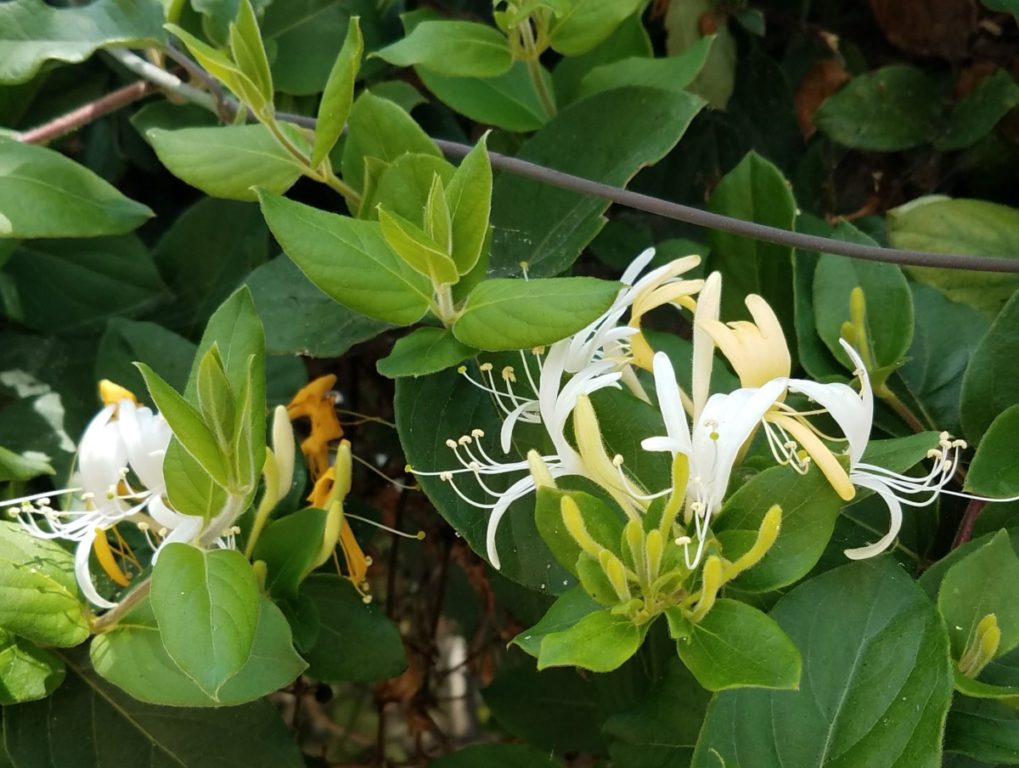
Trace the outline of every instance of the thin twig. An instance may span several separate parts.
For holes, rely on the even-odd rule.
[[[928,252],[869,246],[781,229],[711,212],[661,199],[542,166],[525,160],[496,153],[490,153],[492,167],[555,187],[600,198],[630,208],[694,225],[793,248],[846,256],[857,259],[907,265],[1001,273],[1019,273],[1019,259]],[[205,92],[183,83],[180,79],[123,49],[111,49],[111,55],[134,72],[212,111],[217,112],[216,100]],[[442,139],[433,139],[439,149],[450,158],[463,157],[473,148],[469,145]],[[278,111],[276,119],[313,129],[317,126],[315,118]],[[234,111],[239,107],[235,99],[226,100]]]
[[[71,132],[144,97],[156,90],[150,81],[143,79],[122,87],[102,97],[85,104],[44,124],[18,134],[17,139],[23,143],[44,144]]]
[[[965,511],[956,536],[952,546],[953,550],[965,543],[971,540],[976,522],[981,513],[988,502],[982,499],[972,499],[967,506]]]

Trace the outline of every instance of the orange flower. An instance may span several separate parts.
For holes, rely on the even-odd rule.
[[[287,406],[287,414],[292,421],[302,418],[308,418],[310,422],[310,434],[301,442],[301,449],[306,459],[312,479],[317,480],[329,469],[329,442],[342,438],[344,433],[335,410],[335,401],[330,393],[336,382],[336,375],[329,374],[315,379],[300,390]]]

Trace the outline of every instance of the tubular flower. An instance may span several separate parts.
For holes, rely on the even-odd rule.
[[[473,378],[463,365],[459,370],[471,383],[490,394],[504,418],[499,438],[503,453],[509,453],[517,423],[542,424],[554,452],[528,460],[502,461],[493,458],[480,442],[486,435],[480,428],[446,442],[460,466],[443,471],[411,471],[420,476],[436,476],[450,484],[456,494],[467,503],[490,512],[486,548],[491,562],[498,569],[500,561],[495,542],[499,523],[512,503],[535,490],[536,481],[530,467],[539,466],[546,477],[582,476],[602,485],[630,512],[645,508],[648,497],[633,487],[622,472],[619,460],[607,458],[590,404],[577,406],[594,392],[626,382],[640,397],[646,397],[629,367],[633,359],[629,340],[639,335],[639,328],[621,324],[624,316],[639,306],[639,317],[650,309],[695,294],[703,282],[681,280],[679,276],[700,263],[696,256],[678,260],[640,276],[655,254],[650,248],[634,259],[621,278],[623,285],[611,307],[583,330],[544,349],[519,352],[523,363],[520,375],[515,367],[505,366],[498,375],[490,362],[479,366],[481,379]],[[486,498],[477,500],[458,486],[457,477],[470,474]],[[521,475],[504,490],[493,489],[485,479],[489,476]],[[566,438],[565,430],[572,415],[580,450]]]
[[[161,415],[139,405],[131,392],[104,380],[99,386],[105,406],[88,424],[78,447],[77,486],[6,501],[11,515],[35,537],[76,541],[75,573],[83,593],[96,607],[109,608],[115,604],[99,595],[92,581],[90,570],[90,556],[94,550],[99,563],[111,578],[122,587],[129,583],[114,554],[130,559],[125,545],[115,554],[106,533],[119,523],[130,519],[147,532],[153,519],[164,537],[180,521],[167,519],[168,506],[163,502],[162,461],[171,436],[169,427]],[[65,496],[71,500],[66,509],[58,510],[51,507],[51,499]],[[194,517],[200,528],[202,520]]]
[[[308,418],[310,423],[310,434],[301,442],[301,449],[306,458],[309,470],[314,480],[319,477],[329,468],[329,442],[342,439],[344,432],[336,413],[336,401],[332,391],[336,381],[336,375],[328,374],[314,380],[298,391],[286,408],[291,421],[301,418]]]
[[[782,395],[785,383],[781,380],[770,381],[758,388],[742,388],[728,394],[715,394],[709,398],[691,428],[682,405],[673,367],[668,357],[659,351],[653,358],[654,379],[666,435],[647,438],[641,444],[646,451],[669,451],[675,459],[678,453],[687,456],[689,467],[686,494],[685,522],[688,528],[692,523],[696,536],[696,548],[692,558],[689,552],[691,537],[682,537],[688,568],[695,568],[702,557],[712,517],[721,506],[735,462],[743,445],[752,435],[766,413]],[[669,489],[679,494],[684,489]]]
[[[849,479],[854,486],[872,490],[882,499],[889,511],[890,521],[888,533],[871,545],[844,551],[849,559],[862,559],[874,556],[886,550],[895,540],[902,525],[902,506],[922,507],[933,503],[941,492],[973,497],[944,490],[958,464],[960,450],[967,446],[963,440],[954,440],[946,433],[941,434],[938,447],[927,453],[934,465],[923,477],[910,477],[861,461],[871,433],[873,417],[873,395],[869,377],[861,357],[851,345],[842,339],[841,344],[856,366],[855,374],[860,379],[860,393],[841,383],[822,384],[810,381],[792,380],[788,382],[789,389],[806,395],[827,411],[843,432],[847,441],[850,464]]]

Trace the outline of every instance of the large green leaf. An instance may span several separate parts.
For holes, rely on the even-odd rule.
[[[723,598],[718,601],[701,621],[695,624],[680,617],[674,622],[675,613],[667,610],[671,632],[676,639],[679,656],[700,684],[708,690],[715,691],[746,687],[760,687],[778,689],[794,689],[799,687],[802,664],[798,649],[772,617],[745,603]]]
[[[977,625],[987,614],[994,614],[1000,631],[1000,641],[995,655],[1003,655],[1019,644],[1019,606],[1013,597],[1019,586],[1019,558],[1012,548],[1007,532],[1001,530],[991,540],[953,565],[944,576],[938,594],[938,607],[946,623],[954,657],[959,658],[973,640]]]
[[[651,41],[643,24],[638,16],[634,15],[629,17],[607,38],[589,51],[578,56],[564,58],[556,64],[553,74],[554,91],[557,102],[562,107],[575,101],[583,78],[594,68],[632,57],[640,57],[647,58],[653,56]]]
[[[339,357],[353,345],[376,336],[389,326],[385,323],[364,316],[332,300],[309,280],[292,260],[281,256],[252,271],[245,281],[251,292],[260,317],[265,327],[267,353],[282,355],[303,355],[322,358]]]
[[[444,76],[420,67],[414,70],[424,84],[437,98],[456,112],[482,124],[493,125],[513,132],[528,132],[537,130],[548,122],[549,117],[538,98],[529,74],[527,65],[523,62],[515,62],[505,74],[488,78]],[[550,87],[550,81],[546,71],[542,68],[542,76]]]
[[[304,167],[278,143],[262,124],[185,128],[174,130],[151,128],[145,134],[162,163],[178,178],[212,196],[241,201],[254,201],[258,197],[252,187],[260,187],[275,193],[284,193],[301,175]],[[291,126],[283,126],[288,138],[303,151],[308,151],[309,142],[302,132]]]
[[[290,628],[282,612],[267,597],[261,597],[257,625],[250,656],[238,673],[224,684],[215,697],[211,696],[177,666],[164,648],[150,602],[146,601],[135,608],[113,629],[96,637],[90,647],[91,664],[99,675],[128,693],[138,701],[164,706],[185,707],[237,706],[263,697],[291,683],[308,666],[293,649]]]
[[[637,11],[644,4],[639,0],[571,0],[565,7],[565,12],[555,18],[551,25],[549,37],[549,43],[554,50],[566,56],[575,56],[585,53],[604,40],[629,16]]]
[[[806,575],[822,555],[834,529],[839,510],[844,504],[820,471],[812,467],[806,476],[800,476],[787,467],[772,467],[754,476],[727,499],[713,526],[723,545],[726,559],[735,560],[754,544],[763,519],[773,504],[781,506],[782,514],[779,536],[772,547],[758,564],[738,577],[736,584],[739,588],[752,592],[766,592],[789,585]]]
[[[952,682],[947,638],[940,620],[921,588],[888,557],[844,566],[801,584],[778,602],[771,614],[798,646],[804,661],[800,691],[760,691],[748,689],[718,693],[710,706],[692,764],[698,768],[755,768],[766,765],[785,765],[803,768],[865,765],[869,768],[933,768],[940,766],[943,723],[950,702]]]
[[[349,681],[368,682],[385,680],[401,674],[406,668],[407,662],[399,630],[377,606],[365,603],[349,581],[335,576],[321,574],[312,576],[302,585],[301,595],[311,600],[317,609],[321,622],[316,643],[305,655],[310,665],[308,674],[316,678],[331,681]]]
[[[905,277],[896,265],[870,261],[855,260],[830,254],[821,254],[814,276],[813,293],[817,333],[835,357],[847,365],[851,362],[839,342],[843,323],[850,321],[850,294],[856,287],[863,290],[867,306],[866,321],[867,335],[874,364],[879,368],[897,366],[902,360],[910,346],[914,328],[914,315],[911,291]],[[859,241],[859,236],[850,238]]]
[[[162,276],[174,294],[175,301],[160,314],[160,323],[187,331],[197,330],[248,274],[268,259],[268,233],[257,206],[213,198],[203,198],[182,213],[160,239],[153,251],[153,256]]]
[[[814,123],[823,134],[846,146],[865,150],[893,151],[907,149],[930,142],[935,138],[940,123],[942,90],[939,80],[911,65],[896,64],[857,77],[824,102],[814,115]]]
[[[711,230],[709,237],[711,253],[708,263],[710,269],[719,269],[723,272],[724,286],[720,315],[727,320],[748,316],[742,301],[746,295],[753,293],[763,296],[777,313],[785,328],[792,328],[792,281],[791,248],[736,236],[719,230]],[[721,181],[713,191],[708,206],[712,212],[790,230],[795,222],[796,206],[791,186],[776,166],[755,152],[750,152]]]
[[[195,356],[196,344],[155,323],[134,321],[116,318],[109,322],[107,329],[100,341],[96,355],[95,380],[108,379],[130,390],[139,398],[143,398],[146,392],[143,378],[133,363],[138,360],[148,360],[152,362],[153,370],[178,391],[184,388]]]
[[[1019,293],[1018,291],[999,313],[988,332],[973,352],[962,381],[960,417],[966,436],[971,442],[978,443],[996,417],[1007,408],[1019,402],[1019,389],[1015,385],[1019,372],[1019,358],[1015,354],[1019,340]]]
[[[206,766],[213,751],[216,765],[225,768],[304,768],[305,764],[300,751],[274,707],[265,700],[238,707],[218,709],[165,708],[141,703],[98,677],[81,653],[63,655],[69,677],[49,700],[5,708],[3,720],[5,748],[18,768],[107,768],[112,765],[167,768],[171,766]],[[243,738],[226,736],[230,734],[243,734]],[[58,731],[61,737],[51,738]]]
[[[704,102],[688,93],[642,88],[622,88],[594,95],[567,108],[522,146],[516,157],[565,172],[615,185],[624,185],[640,168],[658,161],[675,146]],[[505,173],[496,180],[493,192],[493,238],[490,269],[496,275],[519,274],[521,262],[527,262],[531,276],[552,276],[565,271],[603,226],[607,202]],[[577,135],[583,135],[584,152],[576,151]],[[634,114],[642,115],[641,120],[632,120]]]
[[[404,67],[416,65],[446,76],[493,77],[503,74],[510,69],[513,59],[507,39],[498,31],[486,25],[473,22],[437,20],[420,22],[414,26],[404,38],[378,51],[374,54],[391,64]]]
[[[583,277],[523,280],[505,279],[486,280],[471,292],[460,316],[453,326],[453,332],[459,341],[471,347],[492,351],[527,349],[550,344],[582,329],[608,309],[619,292],[618,283]]]
[[[240,552],[232,550],[204,551],[186,544],[171,544],[163,548],[152,576],[152,606],[163,645],[174,662],[210,697],[216,698],[226,682],[240,671],[251,657],[259,613],[260,597],[257,581],[249,563]]]
[[[715,38],[711,36],[702,39],[680,55],[655,58],[649,57],[630,57],[593,68],[581,81],[578,98],[582,99],[595,93],[616,88],[632,86],[643,86],[659,88],[666,90],[684,90],[694,80],[705,64]]]
[[[252,561],[263,561],[268,569],[264,588],[277,599],[297,599],[299,585],[315,566],[315,561],[321,549],[326,525],[326,511],[314,508],[306,508],[285,516],[270,523],[261,534],[252,556]]]
[[[94,331],[109,318],[116,316],[137,316],[169,298],[168,293],[147,250],[136,236],[92,238],[87,240],[41,240],[22,243],[14,252],[4,269],[11,278],[18,296],[19,308],[8,313],[33,330],[81,334]]]
[[[608,672],[618,668],[638,651],[647,627],[638,627],[625,615],[614,615],[608,608],[588,614],[571,626],[560,631],[546,634],[541,642],[538,658],[538,669],[562,666],[576,666],[596,672]]]
[[[91,237],[126,233],[138,227],[153,214],[147,207],[127,198],[109,184],[84,167],[55,151],[0,136],[0,238]],[[11,4],[4,3],[0,8],[0,14]]]
[[[982,81],[964,98],[954,108],[941,135],[935,139],[935,147],[943,152],[967,147],[984,138],[1007,113],[1019,103],[1019,86],[1007,71],[999,69]]]
[[[409,325],[420,319],[426,311],[431,299],[431,288],[427,278],[411,269],[389,247],[383,239],[377,222],[360,221],[329,213],[264,192],[261,196],[263,211],[270,228],[288,255],[317,287],[335,300],[365,315],[397,325]]]
[[[0,705],[5,706],[42,699],[51,694],[63,681],[65,672],[63,664],[59,658],[51,652],[35,645],[0,628]]]
[[[323,90],[348,28],[349,19],[352,14],[361,13],[364,31],[370,34],[369,24],[365,23],[375,15],[371,11],[364,13],[370,6],[363,0],[290,0],[281,4],[269,3],[261,23],[262,34],[268,48],[276,50],[271,65],[273,81],[277,89],[289,94],[302,95],[315,94]]]
[[[980,767],[995,763],[999,766],[1019,764],[1019,717],[1013,708],[996,701],[978,700],[962,696],[957,698],[947,720],[945,734],[945,751],[964,754],[979,760]]]
[[[73,556],[53,541],[34,538],[14,522],[0,522],[0,628],[34,642],[49,646],[75,646],[89,635],[89,625],[81,604],[75,578]]]
[[[540,768],[544,766],[556,768],[563,764],[552,755],[527,744],[475,744],[445,755],[429,763],[429,768],[477,768],[482,765],[488,768]]]
[[[989,329],[989,322],[980,312],[967,305],[954,302],[935,289],[918,283],[910,283],[916,318],[912,344],[904,364],[899,370],[899,375],[909,391],[920,403],[935,425],[956,435],[960,434],[960,404],[964,373],[979,343]]]
[[[473,355],[478,351],[457,340],[448,329],[429,327],[422,327],[397,340],[390,354],[377,362],[377,369],[384,377],[393,378],[427,375],[450,367]]]
[[[20,83],[30,80],[49,59],[73,64],[83,61],[98,49],[113,46],[145,47],[163,41],[163,9],[160,3],[147,0],[132,2],[125,0],[99,0],[82,7],[59,8],[48,5],[41,0],[17,0],[0,4],[0,83]]]
[[[995,418],[982,438],[970,466],[966,479],[966,490],[972,493],[977,493],[994,498],[1010,498],[1019,494],[1019,404],[1009,407]]]
[[[952,199],[930,195],[887,212],[888,240],[893,247],[932,252],[1010,258],[1016,258],[1019,253],[1019,210],[983,200]],[[905,268],[910,277],[938,289],[951,300],[971,305],[993,319],[1019,285],[1019,276],[1012,274],[910,266]]]
[[[488,395],[451,369],[429,376],[399,378],[396,383],[395,413],[400,439],[408,461],[415,470],[438,472],[460,466],[445,442],[480,429],[485,432],[484,447],[490,454],[504,460],[515,460],[519,456],[502,454],[498,438],[501,423]],[[496,540],[503,575],[526,585],[554,592],[562,591],[564,579],[569,586],[569,574],[555,563],[553,556],[541,539],[534,522],[533,497],[529,496],[514,503],[501,522]],[[417,477],[436,509],[460,533],[475,552],[485,554],[488,514],[460,498],[449,485],[435,476],[422,476]],[[525,474],[519,473],[509,476],[486,476],[485,483],[494,490],[502,491]],[[473,498],[492,502],[475,483],[462,477],[457,480],[458,487]],[[519,357],[506,361],[519,364]]]

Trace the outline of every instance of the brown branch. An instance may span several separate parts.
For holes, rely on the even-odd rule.
[[[18,134],[17,139],[23,143],[44,144],[69,133],[125,106],[143,98],[156,90],[155,86],[147,80],[138,80],[37,127]]]
[[[976,522],[981,513],[988,502],[982,499],[972,499],[968,504],[956,536],[952,546],[953,550],[971,540]]]

